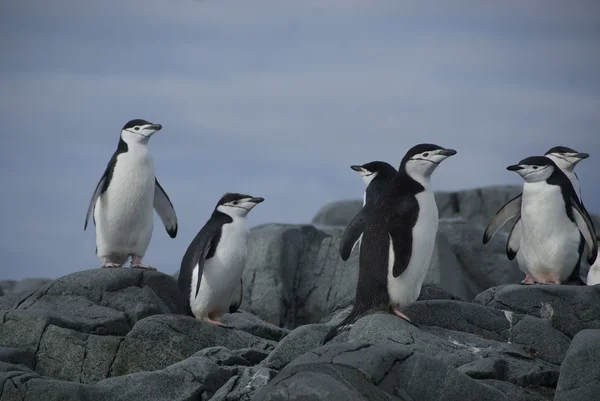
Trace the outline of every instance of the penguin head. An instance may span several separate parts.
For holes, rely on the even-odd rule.
[[[215,209],[220,212],[226,214],[231,217],[246,217],[249,212],[258,204],[264,201],[264,198],[260,197],[253,197],[249,195],[237,193],[226,193],[219,200]]]
[[[543,156],[532,156],[534,157],[529,157],[520,161],[519,164],[508,166],[507,170],[516,172],[528,183],[542,182],[548,179],[554,172],[557,166],[550,158]]]
[[[562,146],[556,146],[546,151],[545,156],[549,158],[560,168],[571,172],[580,161],[589,157],[589,154],[585,153],[581,153],[574,150],[570,148]]]
[[[373,179],[380,173],[387,173],[391,171],[392,176],[396,174],[396,170],[392,166],[385,162],[379,161],[374,161],[361,165],[354,165],[350,166],[352,170],[358,172],[366,185],[368,186]]]
[[[153,134],[161,129],[163,127],[159,124],[153,124],[147,121],[140,119],[134,119],[125,124],[121,132],[121,138],[128,144],[141,143],[145,144]]]
[[[446,149],[440,146],[433,144],[420,144],[411,148],[406,154],[402,160],[400,168],[404,168],[407,174],[413,177],[430,177],[433,172],[441,162],[447,158],[456,154],[456,150],[452,149]]]

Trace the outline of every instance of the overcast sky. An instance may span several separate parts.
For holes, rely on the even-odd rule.
[[[600,1],[518,0],[491,1],[269,0],[110,0],[106,1],[46,0],[5,0],[0,3],[0,158],[1,278],[54,277],[97,266],[94,228],[82,231],[89,199],[118,141],[120,129],[130,119],[141,118],[164,126],[149,142],[158,178],[174,203],[180,222],[178,238],[170,239],[156,216],[153,239],[144,261],[170,274],[176,270],[190,241],[206,221],[220,196],[227,191],[244,192],[267,199],[249,214],[250,225],[272,222],[308,223],[321,206],[333,200],[361,197],[365,185],[348,166],[381,159],[397,166],[405,151],[415,143],[430,142],[459,150],[433,176],[436,190],[454,190],[499,184],[522,184],[519,177],[504,168],[528,156],[542,154],[553,145],[563,145],[593,154],[577,168],[589,212],[600,213]]]

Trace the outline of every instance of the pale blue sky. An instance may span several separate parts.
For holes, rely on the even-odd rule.
[[[170,240],[158,219],[145,261],[170,274],[177,269],[188,244],[207,219],[220,196],[227,191],[244,192],[267,199],[248,216],[251,225],[269,222],[308,223],[321,206],[337,199],[361,197],[365,185],[348,166],[381,159],[397,165],[406,150],[418,142],[432,142],[459,150],[457,155],[443,164],[434,175],[434,187],[443,191],[498,184],[521,184],[519,177],[504,167],[560,144],[593,154],[578,166],[584,200],[591,212],[600,213],[600,13],[599,1],[445,1],[311,0],[295,1],[269,0],[165,0],[77,1],[7,0],[0,2],[0,118],[2,122],[0,149],[1,217],[3,222],[0,246],[1,279],[37,276],[54,277],[97,266],[94,229],[83,232],[85,213],[90,196],[116,146],[121,127],[130,119],[141,118],[164,125],[150,142],[158,177],[175,205],[180,222],[178,238]]]

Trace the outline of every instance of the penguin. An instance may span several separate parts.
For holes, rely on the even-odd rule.
[[[526,275],[523,284],[562,284],[570,277],[574,269],[578,269],[585,247],[588,263],[594,262],[598,252],[598,242],[590,217],[583,207],[568,177],[550,158],[543,156],[533,156],[522,160],[516,165],[507,166],[507,170],[517,172],[524,180],[522,192],[502,207],[489,224],[484,234],[485,244],[506,221],[515,216],[521,217],[521,225],[518,231],[513,229],[508,239],[507,250],[510,259],[516,256],[519,267]]]
[[[325,336],[324,343],[336,336],[343,328],[352,324],[361,317],[376,310],[389,310],[397,316],[411,322],[400,310],[417,299],[432,257],[438,226],[438,210],[430,180],[431,175],[442,161],[458,152],[452,149],[445,149],[435,144],[420,144],[411,148],[402,159],[397,173],[377,201],[376,209],[367,221],[361,242],[359,258],[359,273],[354,306],[349,315]]]
[[[561,146],[556,146],[546,151],[545,156],[551,159],[565,174],[570,181],[580,201],[581,201],[581,190],[578,177],[574,171],[574,169],[579,162],[589,157],[589,153],[581,153],[567,147]]]
[[[600,256],[597,256],[595,262],[591,265],[589,270],[587,276],[586,284],[589,286],[600,284]],[[599,242],[599,246],[600,248],[600,244]]]
[[[255,206],[264,201],[264,198],[237,193],[226,193],[221,197],[208,220],[189,245],[182,259],[178,281],[178,302],[180,310],[185,314],[218,326],[226,326],[219,320],[225,312],[234,313],[239,307],[243,297],[242,277],[247,255],[247,242],[249,231],[247,225],[247,215]]]
[[[366,221],[374,208],[375,203],[387,186],[397,173],[396,169],[388,163],[380,161],[374,161],[361,165],[354,165],[350,166],[352,170],[358,172],[367,186],[364,192],[363,199],[363,207],[352,220],[346,228],[342,236],[340,244],[340,255],[342,260],[346,261],[354,248],[359,242],[365,227]]]
[[[569,179],[584,210],[586,212],[581,195],[581,191],[579,181],[574,169],[579,162],[589,157],[588,153],[581,153],[564,146],[554,146],[545,153],[545,156],[551,159],[565,174]],[[506,250],[508,258],[512,261],[517,253],[513,250],[520,240],[521,230],[521,221],[520,216],[516,216],[515,223],[509,234]],[[568,281],[581,281],[580,274],[580,264],[573,271]],[[526,276],[524,283],[532,283],[531,277]]]
[[[121,131],[118,145],[96,187],[88,207],[84,227],[84,232],[92,215],[96,231],[96,254],[101,259],[101,268],[120,268],[131,256],[131,268],[157,270],[150,266],[141,263],[149,244],[153,229],[153,208],[158,213],[171,239],[176,237],[178,228],[177,217],[172,203],[155,176],[153,161],[148,148],[148,143],[151,136],[163,127],[159,124],[154,124],[141,119],[134,119],[125,124]]]

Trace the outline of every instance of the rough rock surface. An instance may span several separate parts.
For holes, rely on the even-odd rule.
[[[175,277],[157,272],[132,269],[97,269],[82,271],[48,282],[42,279],[0,282],[0,385],[0,401],[75,400],[237,401],[262,400],[415,400],[593,401],[600,393],[600,286],[554,285],[519,286],[522,275],[514,263],[507,260],[504,251],[506,232],[500,232],[485,248],[481,242],[484,222],[511,196],[510,190],[500,188],[437,195],[442,215],[434,256],[418,301],[404,309],[412,324],[383,311],[364,316],[325,345],[323,339],[334,323],[341,321],[352,307],[358,269],[357,249],[344,264],[338,252],[342,228],[271,224],[254,228],[251,233],[242,307],[236,313],[223,316],[226,327],[216,327],[177,313],[174,301],[177,289]]]
[[[162,273],[132,269],[93,269],[65,276],[33,291],[0,296],[0,400],[204,400],[223,401],[246,400],[498,400],[509,401],[592,400],[599,392],[600,329],[600,313],[600,288],[583,286],[534,286],[506,285],[488,289],[470,303],[435,285],[424,285],[419,300],[405,309],[413,324],[384,312],[367,315],[325,345],[322,340],[330,328],[350,311],[353,296],[345,297],[323,322],[287,328],[267,323],[264,318],[244,310],[223,316],[228,328],[216,327],[175,312],[176,279]]]

